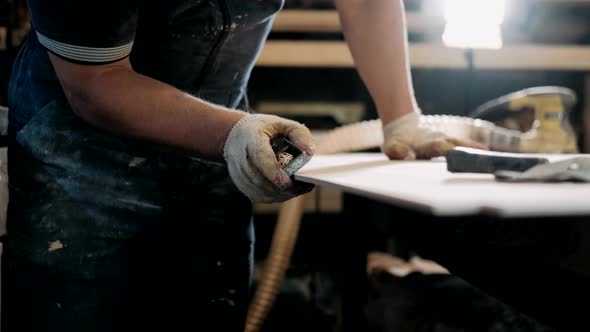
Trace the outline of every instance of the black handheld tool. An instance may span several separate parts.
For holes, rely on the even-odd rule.
[[[280,165],[288,176],[291,177],[311,159],[311,156],[297,148],[297,147],[284,136],[280,136],[271,140],[271,146],[273,150]]]
[[[448,171],[455,173],[494,173],[497,171],[508,171],[523,172],[537,165],[549,162],[547,158],[528,157],[513,153],[493,152],[469,148],[458,147],[451,150],[446,154],[447,166]]]

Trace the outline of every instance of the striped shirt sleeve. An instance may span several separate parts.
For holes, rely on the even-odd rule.
[[[71,62],[87,64],[105,64],[120,60],[128,56],[131,52],[136,29],[137,17],[136,1],[120,0],[85,1],[73,0],[29,0],[28,4],[33,26],[39,42],[49,51]]]

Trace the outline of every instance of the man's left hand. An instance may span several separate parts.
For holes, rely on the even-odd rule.
[[[484,146],[474,142],[461,140],[449,137],[443,133],[420,127],[419,122],[420,113],[416,112],[412,112],[402,116],[388,123],[383,125],[384,143],[381,150],[391,159],[401,160],[428,159],[444,155],[450,150],[457,146],[461,146],[482,149],[488,149]]]

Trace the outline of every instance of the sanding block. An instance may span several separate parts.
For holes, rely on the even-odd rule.
[[[590,157],[585,156],[569,158],[564,160],[552,162],[545,158],[532,157],[524,155],[509,153],[492,152],[469,148],[457,147],[447,153],[446,157],[447,161],[447,168],[450,172],[459,173],[492,173],[498,181],[511,182],[590,182]]]
[[[284,136],[280,136],[271,140],[271,146],[280,165],[288,176],[291,177],[311,159],[311,156],[306,153],[298,148]]]
[[[470,148],[458,147],[451,150],[446,154],[447,166],[448,171],[455,173],[494,173],[498,171],[506,171],[523,172],[537,165],[548,163],[549,159],[537,157],[526,157],[519,154],[513,153],[494,152]]]

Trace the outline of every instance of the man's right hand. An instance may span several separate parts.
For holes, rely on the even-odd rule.
[[[224,146],[224,159],[226,160],[231,178],[240,191],[246,195],[252,202],[265,203],[283,202],[312,190],[312,185],[292,181],[283,170],[279,164],[271,145],[271,140],[283,135],[302,151],[311,156],[314,154],[314,146],[313,138],[309,130],[303,125],[297,122],[270,115],[257,114],[245,116],[234,125],[229,134]]]
[[[310,155],[315,151],[312,136],[306,127],[296,122],[269,115],[247,115],[243,112],[213,104],[185,93],[171,86],[135,72],[127,58],[113,63],[98,65],[83,65],[67,61],[50,53],[49,55],[70,104],[79,116],[91,125],[118,136],[141,140],[200,158],[217,161],[226,160],[231,178],[239,189],[254,202],[281,202],[310,191],[313,186],[293,182],[280,167],[270,144],[271,139],[283,135],[301,150]]]

